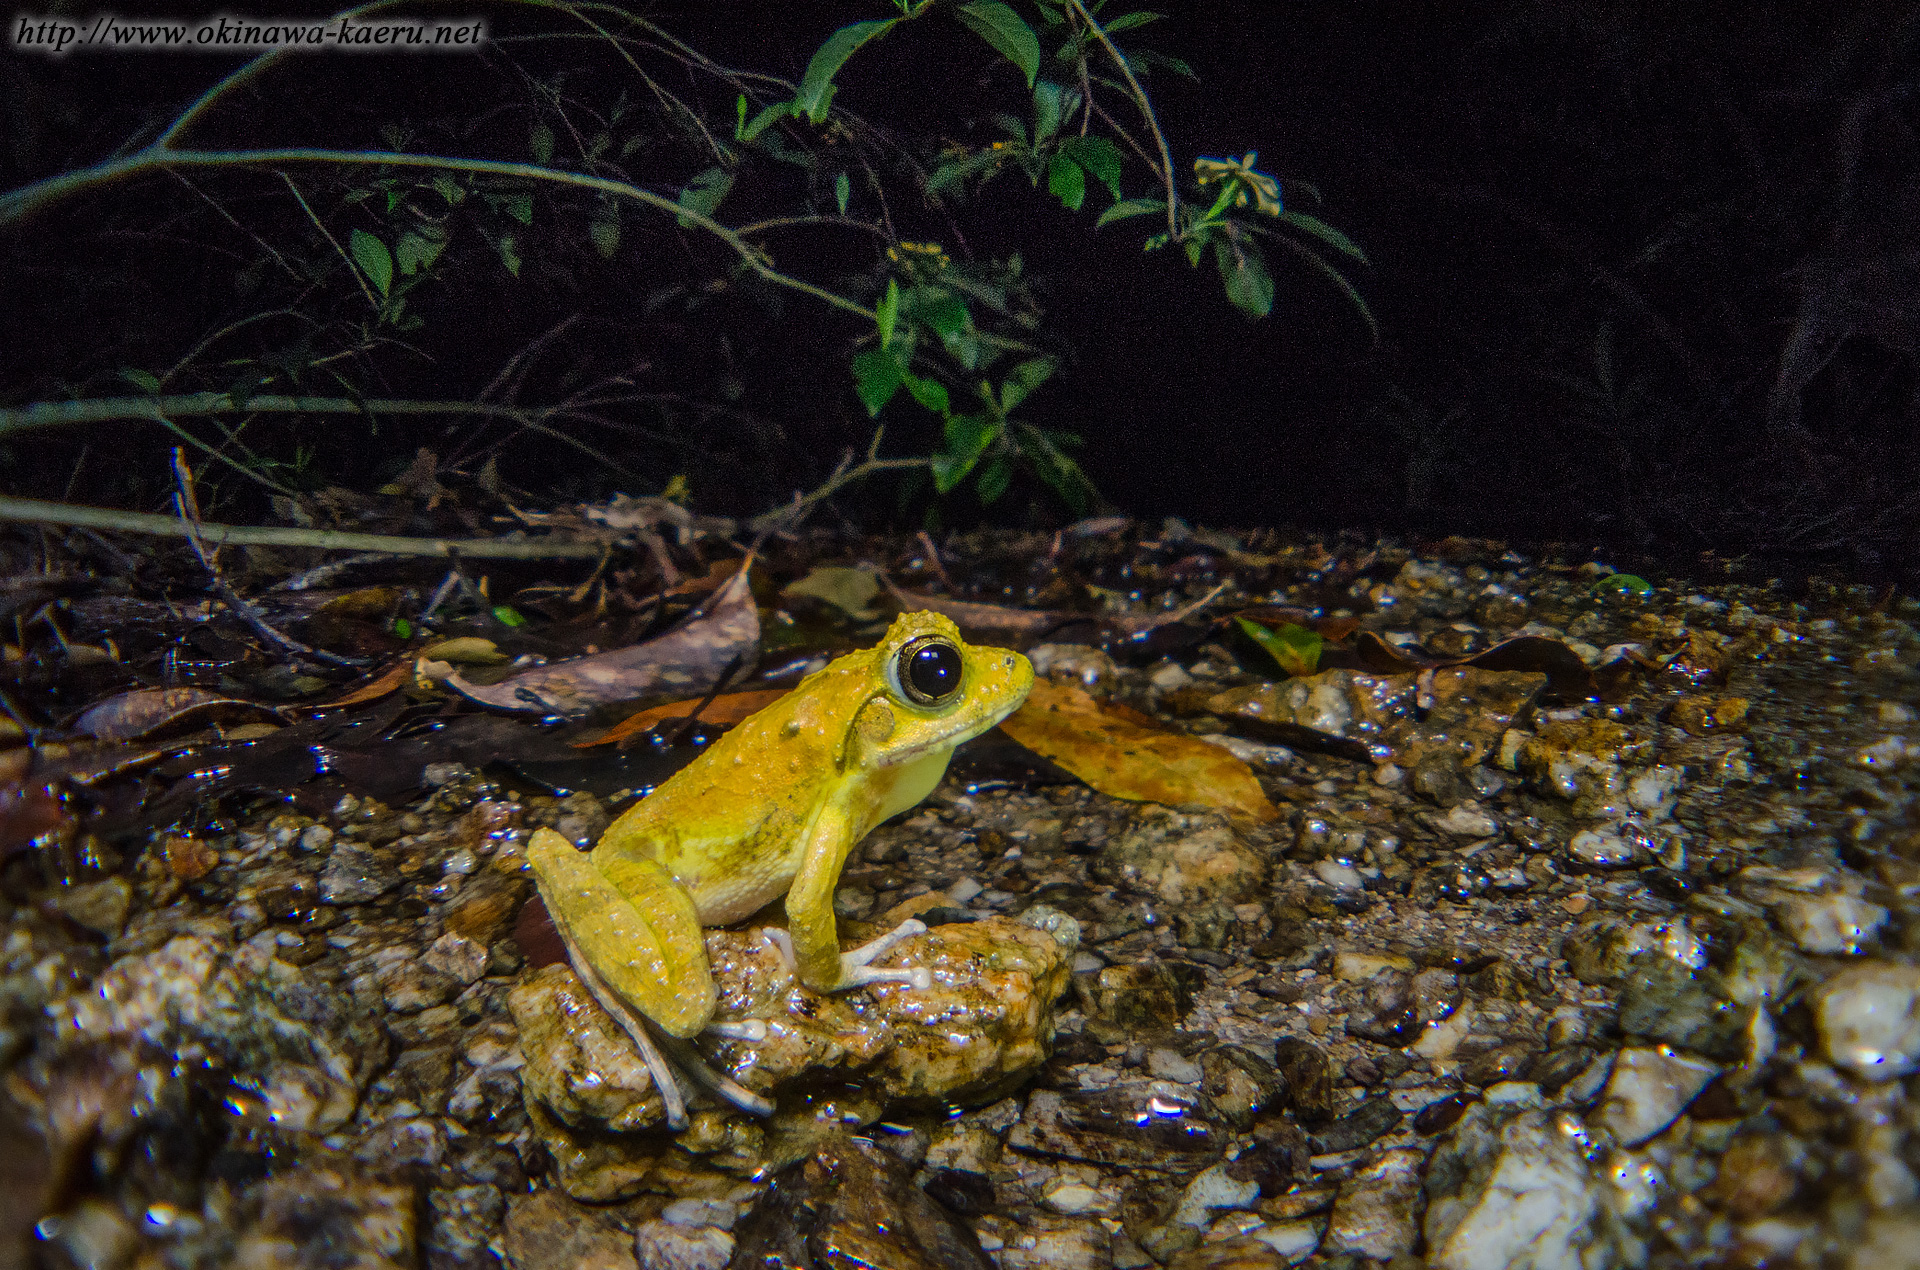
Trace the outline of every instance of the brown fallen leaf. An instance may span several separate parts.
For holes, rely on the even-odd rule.
[[[407,682],[412,670],[411,662],[404,660],[389,667],[377,676],[352,689],[345,694],[323,704],[328,709],[359,704],[379,699],[397,690]]]
[[[1012,739],[1059,765],[1099,792],[1123,799],[1171,804],[1200,804],[1265,823],[1280,814],[1259,786],[1250,766],[1226,750],[1187,735],[1140,724],[1137,712],[1105,706],[1079,687],[1038,681],[1024,706],[999,725]]]
[[[686,718],[702,702],[701,697],[644,708],[596,737],[572,743],[575,748],[586,748],[620,741],[639,734],[665,720]],[[701,722],[719,725],[736,724],[786,695],[790,688],[751,690],[715,696],[700,713]]]
[[[499,710],[577,716],[599,706],[657,693],[697,693],[712,686],[737,661],[750,661],[759,641],[760,625],[745,568],[713,595],[700,615],[658,638],[622,649],[545,665],[490,685],[475,685],[454,673],[444,681],[470,700]]]
[[[222,696],[198,687],[137,689],[113,695],[84,711],[74,723],[74,729],[104,741],[123,741],[148,736],[163,729],[186,730],[212,722],[238,719],[281,722],[279,714],[268,706]]]

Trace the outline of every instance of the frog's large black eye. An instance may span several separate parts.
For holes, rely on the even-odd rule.
[[[962,659],[957,648],[943,637],[929,636],[913,641],[898,654],[898,680],[905,695],[917,705],[940,705],[951,699],[960,690],[963,671]]]

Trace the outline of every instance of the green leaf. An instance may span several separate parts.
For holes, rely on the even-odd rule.
[[[872,416],[876,416],[903,384],[903,369],[890,350],[868,349],[855,354],[851,362],[856,394]]]
[[[598,252],[606,259],[612,259],[618,252],[621,235],[621,228],[617,218],[605,218],[592,221],[589,226],[590,239]]]
[[[736,99],[736,125],[735,136],[736,140],[742,140],[747,118],[748,103],[744,93],[739,93]]]
[[[497,622],[509,627],[520,627],[526,624],[526,619],[509,605],[497,605],[492,610],[492,615]]]
[[[445,174],[436,174],[430,182],[431,187],[451,206],[461,203],[466,196],[466,191]]]
[[[941,289],[916,286],[908,292],[909,308],[912,317],[930,329],[945,342],[950,342],[966,330],[970,320],[966,305],[957,297]]]
[[[884,295],[876,307],[876,323],[881,346],[884,350],[891,345],[897,322],[900,294],[897,280],[890,278]]]
[[[1038,39],[1029,25],[1006,4],[995,0],[974,0],[955,9],[955,16],[972,31],[1023,72],[1029,88],[1033,87],[1039,66],[1040,54]]]
[[[146,371],[130,367],[122,367],[119,372],[120,377],[150,395],[159,395],[162,386],[157,377]]]
[[[1103,26],[1109,36],[1145,25],[1153,21],[1161,19],[1164,15],[1156,12],[1144,11],[1137,11],[1117,16]]]
[[[401,274],[410,276],[431,266],[445,247],[446,241],[444,237],[429,237],[412,229],[402,235],[395,247],[394,255]]]
[[[835,199],[840,214],[844,216],[847,212],[850,195],[850,179],[846,172],[842,171],[835,177],[834,188]]]
[[[352,232],[349,245],[351,255],[367,278],[384,298],[388,294],[393,280],[394,268],[393,256],[382,240],[367,231],[355,228]]]
[[[987,448],[999,436],[1001,424],[985,415],[949,415],[944,422],[944,432],[947,443],[946,451],[933,457],[932,467],[937,493],[948,494],[963,481]]]
[[[1315,217],[1295,212],[1285,212],[1277,219],[1282,223],[1287,224],[1333,247],[1338,251],[1364,265],[1371,265],[1365,253],[1343,233]]]
[[[751,143],[771,124],[794,113],[794,103],[782,101],[765,107],[759,111],[740,133],[740,140]]]
[[[533,217],[533,201],[530,193],[516,193],[499,196],[498,205],[513,219],[524,225],[530,225]]]
[[[992,504],[1004,494],[1010,485],[1013,472],[1012,464],[1004,457],[996,457],[981,468],[975,486],[978,497],[983,506]]]
[[[823,43],[810,60],[791,106],[796,113],[805,112],[812,123],[821,124],[829,110],[835,74],[860,47],[884,34],[902,19],[886,19],[857,22],[838,29]]]
[[[499,241],[497,247],[503,263],[511,275],[517,277],[520,271],[522,259],[517,251],[513,235],[503,235]]]
[[[1061,143],[1060,153],[1070,158],[1102,182],[1116,201],[1120,198],[1120,179],[1122,160],[1118,148],[1107,138],[1098,136],[1076,137],[1068,138]]]
[[[1035,121],[1033,133],[1035,145],[1050,139],[1058,130],[1062,113],[1062,89],[1060,85],[1051,81],[1038,81],[1034,86]]]
[[[1015,431],[1021,441],[1021,453],[1036,473],[1077,516],[1085,513],[1093,487],[1077,463],[1060,450],[1055,440],[1075,440],[1065,433],[1050,433],[1023,424]]]
[[[414,627],[410,621],[402,617],[396,617],[392,623],[391,630],[394,635],[403,640],[410,640],[414,632]]]
[[[1284,674],[1293,678],[1315,674],[1324,643],[1322,635],[1310,629],[1290,622],[1277,628],[1268,627],[1242,616],[1236,616],[1236,623],[1243,633],[1271,656]]]
[[[544,123],[535,123],[530,130],[530,151],[537,164],[544,166],[549,164],[552,158],[554,145],[554,133]]]
[[[1166,210],[1165,200],[1149,199],[1132,199],[1116,202],[1102,212],[1096,221],[1095,228],[1100,228],[1111,222],[1129,217],[1150,214],[1164,215]]]
[[[1059,199],[1069,210],[1078,211],[1084,201],[1086,185],[1084,170],[1061,152],[1050,160],[1048,168],[1048,191]]]
[[[1024,361],[1016,365],[1008,374],[1001,387],[1001,407],[1004,412],[1010,412],[1022,401],[1051,377],[1057,367],[1057,360],[1048,356]]]
[[[933,413],[944,415],[950,410],[950,397],[946,386],[937,380],[902,374],[903,381],[910,394],[918,404]]]
[[[1233,305],[1252,317],[1266,317],[1271,310],[1274,296],[1274,282],[1257,248],[1252,243],[1235,243],[1223,237],[1215,242],[1215,260],[1225,284],[1227,297]]]
[[[679,206],[702,216],[711,218],[734,184],[734,175],[722,167],[710,167],[695,175],[681,192],[676,201]],[[683,216],[679,221],[683,228],[693,223]]]

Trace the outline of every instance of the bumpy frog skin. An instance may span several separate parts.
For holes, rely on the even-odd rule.
[[[683,1103],[634,1010],[669,1038],[689,1038],[708,1026],[717,1000],[700,928],[738,923],[784,893],[788,930],[767,930],[807,987],[829,993],[883,980],[927,985],[927,970],[877,970],[867,965],[901,939],[926,929],[914,920],[862,949],[841,953],[832,901],[847,854],[874,826],[923,800],[943,777],[954,747],[992,727],[1023,703],[1034,681],[1031,663],[1016,651],[967,645],[947,617],[924,611],[899,616],[878,646],[841,657],[726,734],[705,753],[613,823],[593,850],[583,853],[552,829],[535,832],[527,851],[543,897],[586,985],[635,1040],[653,1071],[673,1123],[684,1123]],[[691,1048],[669,1040],[668,1048],[689,1073],[752,1111],[771,1110],[764,1101],[691,1062]]]

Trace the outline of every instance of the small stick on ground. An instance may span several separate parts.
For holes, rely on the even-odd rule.
[[[948,594],[958,596],[959,592],[944,567],[938,548],[925,530],[917,532],[918,540],[922,545],[929,563]]]
[[[173,463],[178,487],[175,497],[176,510],[186,530],[185,537],[207,571],[215,589],[227,606],[265,641],[296,661],[314,665],[360,668],[370,664],[367,659],[346,657],[308,646],[279,631],[270,625],[255,607],[238,595],[219,572],[212,557],[203,544],[197,529],[199,518],[189,470],[180,449],[173,450]]]

